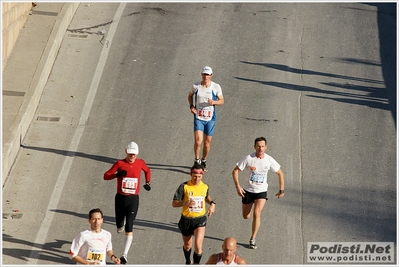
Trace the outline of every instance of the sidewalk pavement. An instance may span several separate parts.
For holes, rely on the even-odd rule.
[[[66,3],[58,2],[36,2],[37,6],[32,8],[31,14],[25,23],[24,27],[20,32],[15,45],[7,61],[2,74],[2,88],[3,92],[2,97],[2,140],[3,144],[2,151],[2,180],[3,186],[20,149],[23,140],[31,122],[34,118],[35,113],[48,78],[50,74],[60,46],[65,33],[80,3],[78,2],[70,2]]]

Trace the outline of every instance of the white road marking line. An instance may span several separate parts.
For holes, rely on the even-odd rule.
[[[108,57],[113,38],[124,9],[127,3],[121,3],[116,12],[105,42],[108,45],[104,45],[100,56],[86,100],[79,123],[76,130],[68,150],[69,151],[66,157],[51,196],[44,219],[38,232],[31,253],[29,257],[28,264],[37,264],[39,258],[39,254],[46,240],[48,232],[51,226],[54,216],[53,210],[57,208],[63,188],[65,184],[74,158],[75,152],[77,149],[84,131],[86,122],[88,119],[97,91],[104,68],[106,62]]]
[[[293,184],[293,156],[291,153],[287,153],[286,158],[286,167],[282,170],[285,172],[284,179],[285,184],[290,186],[291,188]]]
[[[296,239],[297,238],[295,238],[297,234],[295,230],[295,221],[293,217],[291,216],[290,215],[287,219],[287,229],[288,243],[287,254],[291,256],[291,255],[295,255]]]

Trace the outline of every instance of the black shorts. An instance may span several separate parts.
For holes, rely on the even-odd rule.
[[[242,204],[246,204],[255,203],[253,202],[257,199],[263,198],[267,200],[268,200],[267,195],[267,191],[259,193],[255,193],[249,192],[245,190],[245,194],[243,198],[242,199]]]
[[[183,236],[191,236],[194,234],[194,230],[199,227],[205,227],[207,223],[207,217],[205,216],[198,217],[194,218],[190,218],[182,216],[181,217],[179,221],[178,226]]]

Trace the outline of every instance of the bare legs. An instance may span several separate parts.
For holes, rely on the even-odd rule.
[[[264,207],[266,203],[266,199],[256,199],[254,203],[246,204],[242,204],[242,214],[244,219],[249,219],[251,214],[252,207],[254,204],[254,211],[252,225],[252,234],[251,239],[256,239],[256,236],[261,224],[261,214]]]
[[[205,234],[205,227],[199,227],[194,230],[194,237],[195,241],[194,248],[194,264],[199,264],[202,254],[202,246]],[[190,256],[192,245],[192,236],[186,236],[182,235],[183,241],[184,243],[183,248],[185,252],[185,254],[188,253],[186,259],[188,265],[188,259]]]
[[[206,159],[209,153],[211,145],[212,136],[208,136],[206,135],[201,131],[198,130],[194,132],[194,140],[195,138],[194,146],[194,150],[195,158],[197,159],[201,159],[200,152],[201,154],[201,146],[203,142],[203,152],[202,159]]]

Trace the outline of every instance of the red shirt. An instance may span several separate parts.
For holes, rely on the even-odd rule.
[[[104,180],[111,180],[117,178],[117,193],[125,195],[138,195],[140,190],[140,179],[141,171],[144,171],[146,183],[150,182],[151,178],[151,173],[149,168],[146,164],[144,160],[136,158],[134,162],[132,163],[127,162],[126,159],[118,160],[108,171],[104,173]],[[121,170],[126,170],[127,174],[125,177],[116,177],[116,172]]]

